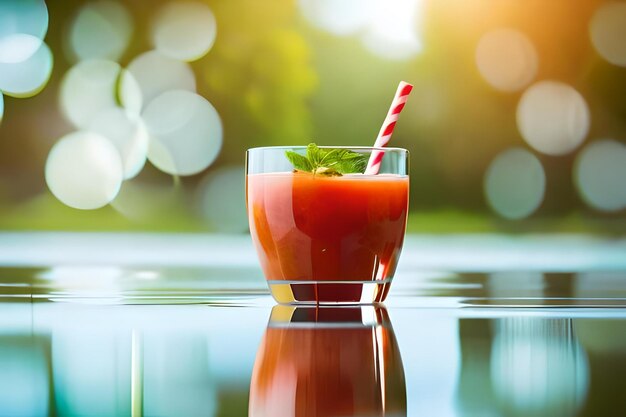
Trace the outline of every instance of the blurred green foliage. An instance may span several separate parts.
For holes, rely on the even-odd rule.
[[[419,27],[423,52],[406,61],[389,61],[369,53],[354,36],[339,37],[312,27],[303,19],[294,0],[206,0],[217,18],[217,41],[207,56],[192,64],[198,83],[198,91],[216,107],[224,123],[224,146],[217,162],[207,172],[224,165],[243,164],[244,152],[249,147],[285,144],[366,145],[373,143],[398,81],[403,79],[416,85],[394,134],[393,145],[411,150],[411,205],[416,212],[411,215],[410,230],[428,232],[548,231],[593,231],[622,233],[625,213],[604,214],[585,207],[573,186],[572,169],[576,153],[558,157],[538,155],[546,171],[547,187],[544,203],[532,218],[521,222],[499,220],[486,206],[482,187],[485,170],[496,154],[512,146],[526,146],[517,129],[514,113],[521,93],[501,93],[490,88],[477,72],[474,55],[476,43],[485,31],[499,27],[513,27],[525,32],[537,47],[540,63],[537,79],[557,79],[570,84],[583,94],[591,107],[592,125],[587,142],[603,137],[626,138],[626,69],[613,66],[599,58],[590,46],[587,25],[599,0],[583,0],[573,6],[569,0],[512,2],[495,2],[491,0],[458,0],[424,1]],[[61,2],[49,1],[50,27],[47,39],[55,55],[55,68],[50,83],[40,95],[24,101],[6,98],[4,119],[0,127],[0,229],[137,230],[207,230],[194,201],[194,193],[204,174],[175,180],[148,166],[129,187],[134,193],[127,204],[142,208],[131,215],[109,207],[91,212],[73,210],[56,201],[46,189],[43,173],[47,152],[58,138],[72,130],[59,113],[57,98],[59,81],[70,66],[65,53],[67,27],[82,2],[74,0]],[[136,21],[133,41],[120,62],[124,66],[138,54],[152,48],[147,35],[153,15],[163,1],[130,0],[125,3]]]
[[[295,25],[296,11],[294,3],[288,0],[278,0],[262,5],[253,0],[236,0],[211,3],[218,22],[218,40],[205,59],[198,64],[201,83],[206,89],[206,96],[215,103],[225,121],[226,143],[221,162],[241,163],[245,149],[257,145],[267,146],[306,141],[311,135],[311,119],[308,102],[317,84],[317,76],[311,62],[311,49]]]

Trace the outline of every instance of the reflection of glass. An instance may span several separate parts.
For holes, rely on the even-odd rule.
[[[571,319],[539,319],[531,317],[517,317],[498,320],[496,324],[491,356],[491,378],[499,407],[508,416],[527,416],[531,415],[570,416],[576,415],[586,396],[589,383],[589,368],[586,354],[575,335]]]
[[[385,153],[378,175],[353,174],[329,175],[329,167],[323,167],[325,156],[320,159],[318,168],[311,172],[296,170],[284,152],[303,155],[308,151],[303,147],[269,147],[249,149],[247,155],[247,199],[250,228],[263,270],[274,298],[281,303],[301,302],[306,303],[368,303],[384,300],[395,272],[404,237],[408,205],[408,151],[397,148],[325,148],[320,152],[336,153],[349,151],[367,158],[375,151]]]
[[[406,389],[402,363],[393,330],[385,308],[369,306],[344,308],[324,308],[275,306],[272,315],[256,359],[250,389],[249,415],[278,417],[289,416],[297,417],[310,416],[406,416]]]
[[[186,331],[167,331],[160,330],[156,332],[145,332],[136,344],[138,333],[134,333],[133,346],[138,346],[141,353],[139,357],[141,362],[137,368],[144,371],[138,379],[143,383],[143,389],[140,401],[135,402],[133,397],[133,405],[142,404],[142,415],[148,416],[171,417],[206,417],[215,415],[216,403],[214,382],[211,377],[209,365],[209,354],[207,340],[204,335]],[[133,373],[135,370],[135,363],[133,363]]]
[[[50,394],[54,392],[53,381],[50,374],[51,365],[50,360],[50,340],[44,336],[36,336],[20,334],[8,335],[0,333],[0,416],[45,416],[51,413],[51,407],[55,406]]]

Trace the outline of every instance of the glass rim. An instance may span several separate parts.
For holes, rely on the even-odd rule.
[[[346,146],[344,145],[340,146],[324,145],[322,146],[318,146],[318,148],[325,149],[341,149],[352,150],[375,151],[396,151],[408,153],[410,152],[407,149],[398,147],[385,147],[363,146]],[[296,146],[270,146],[256,147],[248,148],[246,152],[254,151],[269,150],[306,150],[308,146],[298,145]]]

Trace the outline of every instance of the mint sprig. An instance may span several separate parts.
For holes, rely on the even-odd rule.
[[[355,173],[363,173],[367,165],[368,157],[362,154],[345,149],[333,149],[327,150],[319,148],[316,144],[312,143],[307,146],[306,156],[292,151],[286,151],[285,154],[296,170],[303,171],[326,176],[340,176],[344,174]]]

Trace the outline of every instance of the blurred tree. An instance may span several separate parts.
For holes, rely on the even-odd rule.
[[[476,47],[485,33],[503,27],[524,33],[537,50],[538,70],[533,82],[550,79],[567,83],[584,95],[591,112],[591,129],[582,146],[600,138],[626,139],[625,68],[608,63],[591,46],[588,22],[604,0],[583,0],[572,7],[571,1],[415,0],[421,7],[414,24],[423,50],[403,62],[380,57],[365,48],[360,37],[367,28],[340,36],[313,25],[303,16],[296,0],[193,0],[208,3],[217,20],[217,40],[206,56],[190,64],[196,74],[198,91],[216,107],[224,124],[224,143],[219,158],[209,171],[224,165],[242,165],[245,149],[256,146],[317,143],[321,144],[370,145],[374,141],[398,81],[404,79],[416,86],[394,134],[392,145],[411,150],[411,207],[422,212],[412,218],[417,230],[452,231],[500,229],[512,231],[547,230],[545,220],[557,230],[614,230],[626,212],[604,213],[588,207],[573,184],[572,170],[581,147],[564,156],[542,155],[525,144],[516,123],[517,106],[523,91],[498,92],[481,76],[476,64]],[[49,149],[58,138],[74,129],[64,121],[58,107],[58,89],[62,76],[71,65],[65,56],[68,28],[84,0],[48,1],[50,25],[46,39],[54,54],[54,70],[47,88],[34,98],[22,99],[5,98],[5,113],[0,128],[0,219],[4,228],[134,228],[138,220],[109,208],[92,214],[66,209],[47,192],[43,170]],[[527,148],[540,158],[548,183],[543,204],[532,218],[521,221],[498,220],[486,206],[482,183],[487,167],[499,153],[514,146]],[[172,190],[172,178],[148,165],[132,186],[155,188],[143,194],[129,186],[130,204],[159,207],[151,214],[142,211],[143,228],[197,229],[199,220],[175,223],[181,219],[189,220],[191,201],[202,175],[186,178]],[[137,55],[153,48],[149,33],[160,7],[174,0],[123,0],[134,20],[135,32],[119,64],[126,66]],[[171,191],[174,208],[158,198]]]
[[[199,70],[200,83],[206,85],[206,95],[218,108],[224,122],[226,149],[219,162],[241,162],[245,150],[249,147],[301,143],[311,137],[311,121],[308,101],[317,86],[317,77],[312,65],[310,48],[294,24],[296,11],[293,0],[278,0],[261,4],[253,0],[232,0],[227,1],[217,1],[211,4],[218,22],[218,36],[215,46],[201,63]]]

